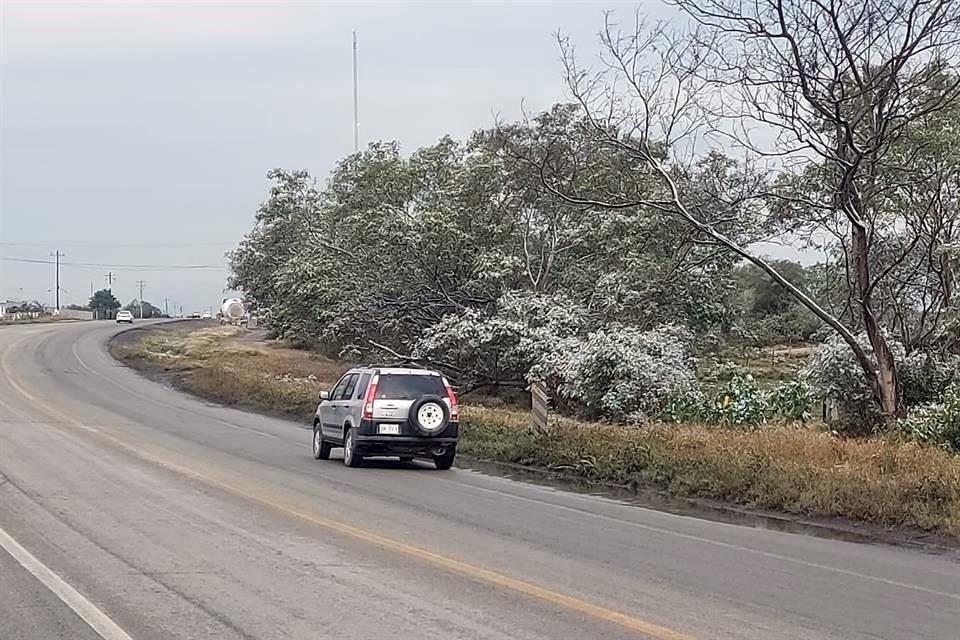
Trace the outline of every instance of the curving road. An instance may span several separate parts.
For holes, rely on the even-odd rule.
[[[960,564],[953,558],[876,545],[854,544],[703,521],[458,470],[446,473],[387,464],[358,469],[311,459],[308,432],[296,424],[205,404],[140,377],[109,358],[104,343],[117,329],[109,324],[0,327],[0,639],[112,640],[361,638],[527,640],[651,638],[656,639],[956,639],[960,628]]]

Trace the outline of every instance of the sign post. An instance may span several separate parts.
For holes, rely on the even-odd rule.
[[[547,424],[549,397],[544,386],[538,382],[534,382],[529,387],[531,394],[531,428],[538,433],[545,433],[547,430]]]

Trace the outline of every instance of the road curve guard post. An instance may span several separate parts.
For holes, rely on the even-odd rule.
[[[539,382],[533,382],[528,388],[531,394],[531,427],[535,433],[547,433],[548,412],[549,397],[543,384]]]

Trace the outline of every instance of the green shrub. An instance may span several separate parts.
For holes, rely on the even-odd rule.
[[[840,336],[834,335],[816,349],[800,374],[800,378],[812,386],[818,399],[831,401],[841,408],[842,413],[837,424],[832,426],[839,432],[852,436],[868,435],[878,430],[883,423],[881,414],[861,366],[849,346]],[[888,343],[897,362],[904,362],[904,347],[900,343],[888,338]],[[861,346],[875,363],[873,352],[866,335],[862,334],[856,337]]]
[[[901,423],[901,430],[912,439],[937,446],[954,453],[960,453],[960,386],[953,385],[944,393],[942,402],[923,406],[911,412],[907,419]]]
[[[662,421],[674,423],[690,423],[709,422],[711,418],[711,408],[703,391],[697,385],[687,385],[677,389],[671,394],[661,416]]]
[[[811,418],[811,408],[814,404],[816,399],[815,391],[809,384],[802,380],[796,380],[779,385],[768,392],[767,399],[768,410],[772,414],[777,415],[788,420],[805,422]]]
[[[940,402],[948,388],[957,380],[960,367],[958,356],[917,352],[913,352],[898,365],[898,372],[903,402],[908,407],[918,406]]]
[[[739,369],[727,367],[725,372],[730,372],[727,381],[717,392],[712,410],[711,421],[727,426],[746,427],[754,428],[760,425],[765,419],[767,411],[766,397],[756,380],[751,373]]]

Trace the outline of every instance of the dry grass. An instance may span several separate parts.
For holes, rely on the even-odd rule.
[[[242,329],[234,327],[218,327],[209,329],[147,333],[139,343],[115,347],[113,355],[141,368],[160,368],[175,375],[174,380],[178,385],[206,398],[230,405],[237,405],[290,416],[303,416],[313,414],[319,390],[329,388],[347,366],[317,355],[280,346],[246,341]]]
[[[676,495],[712,498],[750,506],[813,516],[838,516],[885,525],[916,527],[960,535],[960,458],[921,445],[883,440],[842,440],[807,427],[779,426],[749,432],[699,425],[657,425],[645,427],[624,427],[555,419],[547,435],[535,434],[529,428],[526,414],[514,411],[472,407],[464,409],[464,452],[480,457],[553,469],[566,469],[593,480],[628,485],[656,485]]]
[[[960,536],[960,458],[921,445],[883,440],[842,440],[810,428],[779,426],[748,432],[697,425],[614,426],[554,418],[548,435],[531,432],[526,412],[505,408],[465,406],[461,452],[477,457],[571,472],[592,480],[624,485],[661,487],[676,495],[714,499],[809,516],[838,516],[890,526],[909,526]],[[309,353],[244,340],[238,328],[219,328],[196,331],[149,334],[138,344],[116,349],[122,359],[174,372],[180,384],[197,394],[220,401],[288,415],[308,416],[314,411],[317,392],[331,385],[346,366]]]

